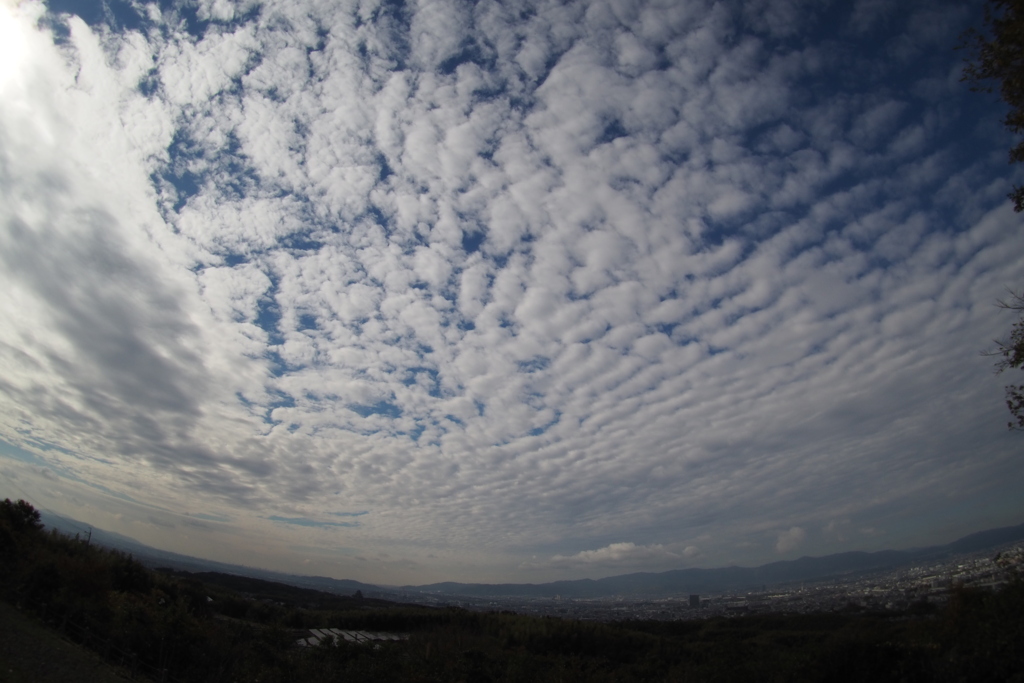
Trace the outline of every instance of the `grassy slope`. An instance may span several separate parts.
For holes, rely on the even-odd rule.
[[[54,631],[40,624],[34,619],[20,612],[10,605],[0,601],[0,683],[124,683],[128,678],[88,649],[63,639]],[[135,681],[145,680],[136,676]]]

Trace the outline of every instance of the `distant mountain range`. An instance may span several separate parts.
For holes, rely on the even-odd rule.
[[[652,597],[745,590],[804,581],[822,580],[913,565],[954,555],[984,551],[1001,545],[1024,540],[1024,524],[971,534],[946,545],[898,551],[850,552],[771,563],[752,568],[732,566],[720,568],[672,570],[658,573],[640,572],[597,579],[567,580],[536,584],[473,584],[450,582],[390,588],[349,580],[289,574],[206,560],[152,548],[120,534],[92,528],[91,542],[133,554],[142,563],[151,567],[166,567],[192,572],[212,571],[250,577],[349,596],[359,589],[366,595],[395,592],[473,597],[596,598],[617,596]],[[42,513],[42,522],[65,533],[84,535],[88,525]]]
[[[539,597],[596,598],[616,596],[652,597],[745,590],[811,580],[821,580],[860,573],[898,568],[954,555],[981,551],[1005,544],[1024,540],[1024,524],[1018,526],[995,529],[972,534],[946,545],[900,551],[848,552],[818,557],[803,557],[796,560],[775,562],[751,568],[733,566],[721,568],[672,570],[658,573],[641,572],[615,576],[596,580],[570,580],[539,584],[469,584],[449,582],[418,586],[402,586],[403,591],[474,597]]]

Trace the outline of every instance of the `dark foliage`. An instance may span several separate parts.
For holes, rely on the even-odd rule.
[[[1014,134],[1024,133],[1024,0],[989,0],[984,13],[984,30],[970,29],[964,34],[963,47],[970,51],[964,71],[963,79],[971,83],[972,89],[985,92],[992,92],[992,81],[997,84],[1000,97],[1011,108],[1004,120],[1004,126]],[[1017,212],[1024,210],[1024,187],[1016,186],[1009,195]],[[1024,162],[1024,140],[1010,150],[1009,157],[1011,163]]]
[[[1020,318],[1011,329],[1011,334],[1007,341],[997,342],[998,346],[995,355],[1001,356],[1001,360],[996,364],[999,372],[1011,369],[1024,369],[1024,318]],[[1006,390],[1006,404],[1015,420],[1008,423],[1009,429],[1024,429],[1024,385],[1007,385]],[[1000,302],[1000,306],[1024,314],[1024,296],[1011,292],[1011,300]]]
[[[24,500],[19,500],[15,503],[6,498],[0,505],[0,566],[6,565],[14,561],[14,557],[18,554],[19,545],[29,542],[32,536],[42,533],[43,526],[40,520],[40,513]]]
[[[1010,107],[1003,124],[1009,131],[1017,135],[1024,133],[1024,0],[989,0],[984,12],[984,30],[970,29],[963,36],[963,46],[969,53],[962,78],[976,91],[991,92],[995,82],[1001,99]],[[1024,318],[1020,318],[1012,328],[1009,341],[999,343],[995,355],[1003,356],[997,367],[1000,372],[1009,369],[1024,369]],[[1007,425],[1012,429],[1024,429],[1024,385],[1008,385],[1006,389],[1006,403],[1014,419]],[[1017,212],[1024,211],[1024,187],[1015,185],[1009,196]],[[1009,163],[1024,162],[1024,140],[1016,144],[1009,152]],[[1001,302],[1002,307],[1024,313],[1024,298],[1013,293],[1010,302]]]
[[[19,500],[15,503],[6,498],[0,505],[0,525],[13,534],[37,533],[43,529],[40,513],[32,506],[24,500]]]
[[[922,605],[904,614],[857,612],[808,615],[760,615],[677,622],[628,621],[610,624],[402,605],[362,607],[367,602],[292,591],[275,583],[243,581],[247,594],[182,573],[150,572],[128,556],[24,524],[10,524],[5,515],[1,525],[14,541],[0,568],[0,594],[113,661],[156,680],[201,682],[256,680],[266,683],[347,681],[477,682],[612,681],[903,681],[1020,680],[1024,669],[1024,582],[1018,580],[998,593],[956,589],[946,610]],[[329,643],[303,650],[293,644],[311,626],[408,633],[408,640],[368,645]],[[321,601],[337,609],[307,609],[298,604]],[[22,521],[34,517],[12,503]],[[224,584],[236,579],[204,575]],[[267,595],[296,598],[292,604]]]

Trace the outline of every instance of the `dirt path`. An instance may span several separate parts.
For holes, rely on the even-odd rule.
[[[30,616],[23,614],[7,603],[0,602],[0,683],[126,683],[128,676],[105,662],[96,654],[83,647],[62,638],[60,634],[44,626]],[[137,677],[136,681],[144,680]]]

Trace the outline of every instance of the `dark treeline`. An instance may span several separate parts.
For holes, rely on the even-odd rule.
[[[123,553],[88,545],[81,539],[43,530],[37,512],[27,503],[0,502],[0,597],[101,654],[111,662],[156,680],[197,682],[238,681],[284,682],[369,681],[475,682],[498,681],[921,681],[1024,681],[1024,583],[1019,578],[997,593],[957,589],[941,610],[924,605],[904,614],[837,613],[813,615],[769,615],[695,621],[602,623],[400,605],[329,595],[241,578],[150,571]],[[325,644],[312,648],[295,648],[301,628],[328,627],[407,633],[409,639],[375,645]]]

